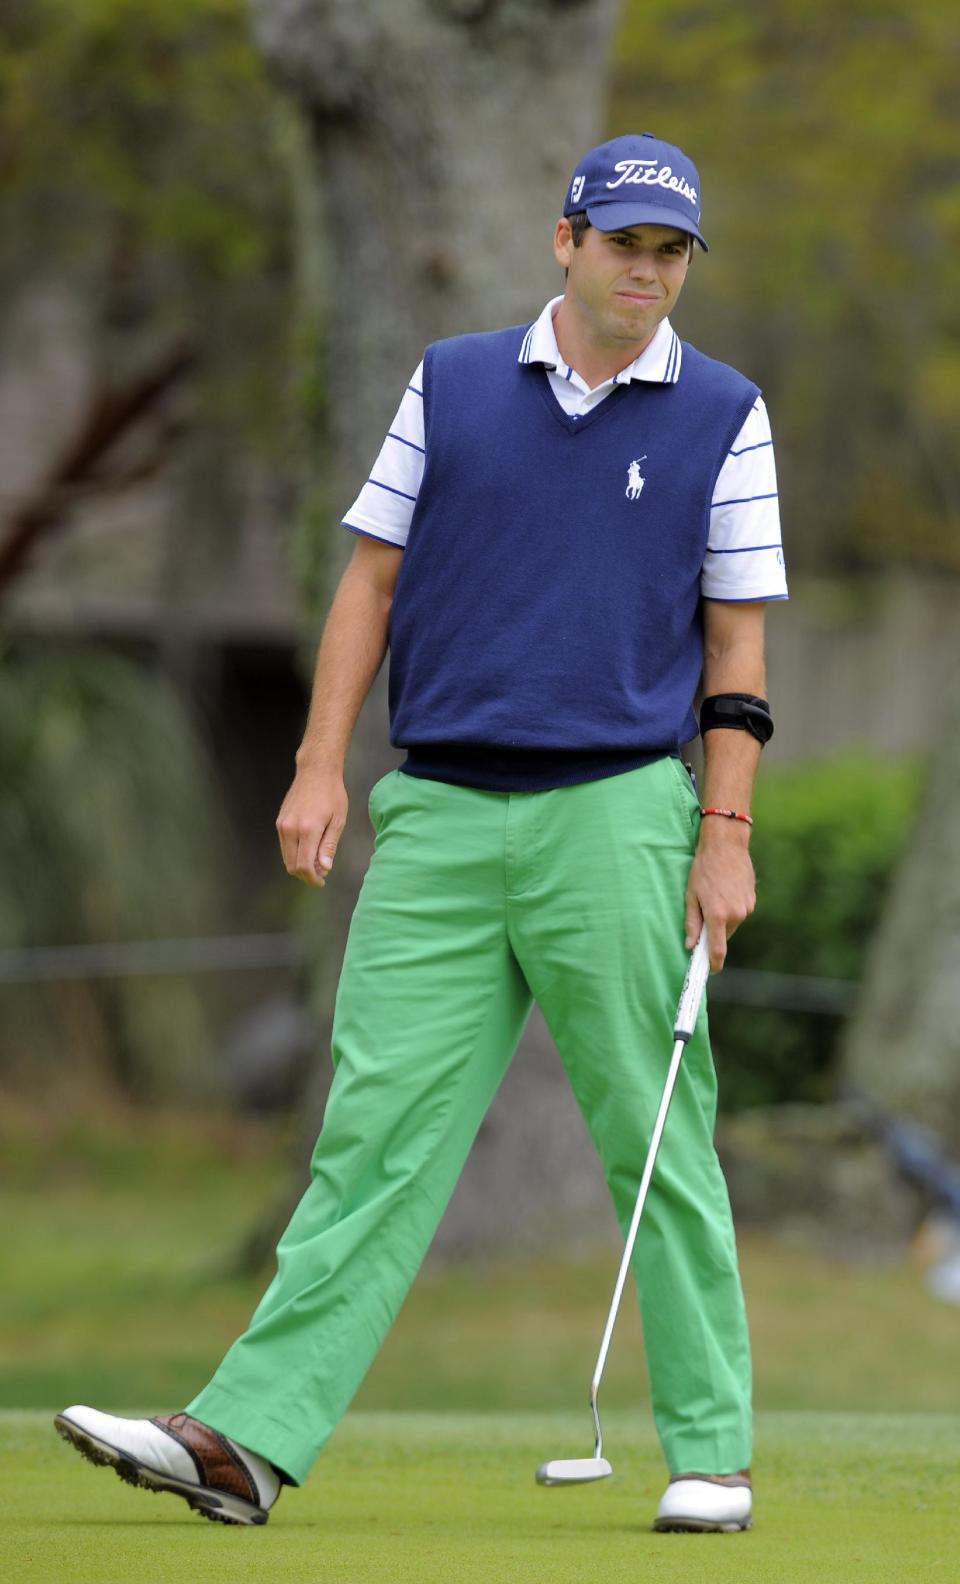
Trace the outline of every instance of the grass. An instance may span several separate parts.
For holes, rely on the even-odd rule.
[[[424,1269],[352,1409],[301,1491],[286,1491],[264,1530],[232,1530],[204,1522],[174,1498],[148,1496],[78,1458],[53,1432],[52,1411],[80,1400],[132,1415],[174,1410],[202,1385],[255,1305],[269,1272],[241,1281],[222,1275],[238,1236],[284,1185],[291,1142],[283,1128],[101,1110],[93,1115],[49,1105],[42,1115],[0,1106],[0,1492],[0,1579],[120,1584],[173,1580],[415,1584],[552,1584],[683,1579],[685,1583],[844,1584],[958,1579],[960,1529],[955,1486],[960,1463],[960,1381],[956,1367],[956,1310],[929,1297],[914,1267],[851,1268],[743,1231],[739,1242],[754,1348],[756,1521],[752,1532],[733,1536],[656,1536],[649,1527],[666,1475],[652,1424],[636,1300],[628,1293],[604,1382],[604,1428],[616,1478],[592,1488],[543,1492],[531,1477],[542,1458],[589,1453],[593,1441],[585,1396],[617,1264],[616,1248],[572,1264],[557,1258],[482,1266]]]
[[[648,1417],[611,1411],[604,1417],[615,1477],[597,1486],[544,1491],[533,1484],[533,1469],[546,1456],[585,1451],[587,1426],[583,1414],[498,1415],[351,1413],[302,1489],[283,1493],[266,1527],[231,1530],[202,1520],[176,1498],[138,1491],[82,1460],[56,1437],[46,1414],[0,1414],[5,1519],[0,1537],[4,1576],[19,1583],[156,1584],[187,1578],[194,1584],[283,1584],[481,1584],[638,1584],[643,1579],[690,1584],[860,1584],[904,1584],[927,1580],[955,1584],[960,1553],[960,1514],[955,1500],[960,1428],[953,1416],[762,1412],[757,1419],[754,1528],[732,1536],[655,1535],[649,1528],[665,1475]]]

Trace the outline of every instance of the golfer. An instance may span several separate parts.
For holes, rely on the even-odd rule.
[[[343,767],[356,717],[389,647],[390,740],[407,758],[374,783],[368,805],[376,843],[352,916],[336,997],[331,1043],[335,1073],[306,1191],[278,1244],[278,1269],[246,1329],[184,1412],[133,1421],[76,1405],[57,1417],[58,1430],[83,1452],[141,1486],[178,1492],[209,1518],[264,1523],[282,1484],[301,1485],[361,1383],[411,1285],[536,1000],[551,1032],[600,1157],[620,1225],[627,1230],[670,1056],[673,1016],[689,953],[706,921],[712,970],[722,967],[729,936],[755,906],[749,812],[758,756],[773,727],[764,692],[764,604],[786,597],[771,432],[757,385],[680,340],[670,321],[701,235],[699,174],[682,150],[643,132],[593,148],[575,169],[552,240],[564,287],[531,323],[433,343],[411,378],[371,475],[344,521],[357,541],[325,622],[305,735],[277,825],[286,870],[323,887],[348,816]],[[670,1478],[654,1521],[659,1529],[744,1530],[751,1524],[751,1355],[729,1199],[713,1142],[717,1089],[704,1008],[680,1069],[634,1256],[656,1427]],[[697,687],[705,769],[700,795],[679,753],[697,731]]]

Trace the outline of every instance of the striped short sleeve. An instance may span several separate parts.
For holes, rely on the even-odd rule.
[[[406,542],[413,510],[422,480],[425,450],[423,404],[423,365],[422,360],[404,392],[402,400],[368,479],[342,521],[342,526],[356,533],[368,535],[402,547]]]
[[[701,594],[707,598],[729,601],[775,600],[788,598],[781,534],[775,461],[769,421],[764,401],[758,397],[719,472],[711,503],[708,542],[701,578]]]

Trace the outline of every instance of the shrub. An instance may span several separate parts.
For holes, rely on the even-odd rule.
[[[204,934],[215,916],[216,880],[224,852],[214,768],[189,711],[172,683],[131,661],[97,646],[0,642],[0,874],[0,949]],[[84,1082],[97,1078],[141,1100],[177,1093],[185,1084],[202,1092],[212,1081],[212,1050],[202,988],[188,977],[141,976],[1,985],[0,1083],[41,1092],[61,1069]]]
[[[893,870],[908,836],[922,786],[923,766],[919,758],[886,759],[863,751],[835,754],[807,764],[760,771],[754,801],[755,824],[751,844],[757,879],[757,910],[732,938],[728,967],[857,982],[861,978],[868,941],[879,918]],[[719,996],[737,991],[732,979],[711,1003],[711,1028],[720,1079],[720,1105],[725,1112],[788,1101],[826,1101],[832,1094],[841,1015],[738,1005]]]

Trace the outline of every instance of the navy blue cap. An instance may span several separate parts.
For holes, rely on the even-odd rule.
[[[678,147],[656,139],[651,132],[617,137],[592,149],[579,163],[569,185],[563,210],[564,217],[585,209],[591,225],[602,231],[612,231],[646,223],[668,225],[691,233],[706,253],[708,247],[699,229],[700,211],[700,181],[695,165]]]

